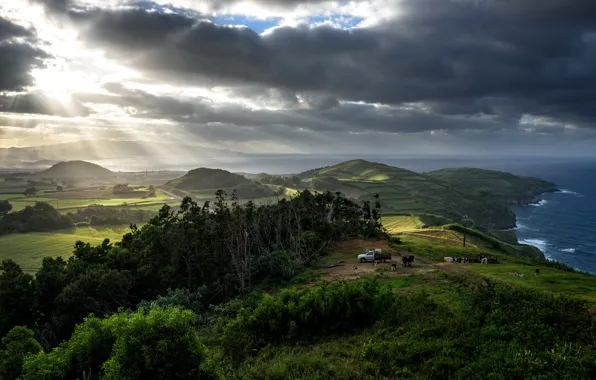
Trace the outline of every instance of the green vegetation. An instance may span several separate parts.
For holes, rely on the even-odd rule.
[[[91,243],[97,245],[107,238],[114,242],[120,240],[125,233],[129,231],[129,226],[110,226],[108,227],[76,227],[58,231],[35,233],[12,234],[0,236],[0,261],[7,259],[12,259],[26,271],[33,272],[41,268],[43,257],[56,257],[61,256],[68,259],[73,253],[74,247],[74,243],[79,240]]]
[[[21,373],[24,359],[28,354],[38,354],[43,350],[40,344],[34,338],[34,332],[22,326],[16,326],[10,330],[6,336],[2,338],[0,346],[0,375],[0,379],[17,379]]]
[[[112,314],[120,309],[134,308],[144,300],[152,300],[171,289],[186,288],[200,293],[199,299],[203,306],[224,301],[232,297],[247,293],[259,284],[291,278],[315,263],[331,249],[333,242],[348,236],[382,237],[378,207],[360,206],[345,198],[328,193],[314,195],[305,191],[294,199],[269,206],[239,205],[236,198],[231,198],[231,206],[220,190],[211,213],[208,203],[200,206],[187,197],[182,203],[179,211],[173,212],[166,206],[142,228],[135,226],[114,245],[107,240],[96,246],[80,241],[76,242],[73,254],[66,262],[63,258],[45,257],[34,279],[11,260],[4,260],[0,277],[0,335],[4,335],[17,322],[34,328],[45,350],[51,348],[70,336],[75,326],[91,313],[98,315]]]
[[[564,264],[547,261],[535,248],[516,244],[514,231],[492,229],[504,204],[492,196],[399,169],[358,160],[308,173],[311,186],[337,186],[360,194],[358,203],[338,192],[299,192],[288,186],[296,178],[259,175],[268,183],[244,182],[232,186],[262,186],[291,197],[259,204],[218,190],[213,200],[200,204],[186,197],[176,209],[165,206],[143,226],[96,229],[87,226],[46,233],[9,234],[0,237],[2,263],[0,267],[0,379],[24,379],[356,379],[408,378],[413,379],[503,379],[507,378],[594,379],[596,327],[592,309],[596,304],[596,286],[591,275],[576,272]],[[93,206],[67,215],[81,225],[143,220],[149,214],[122,207]],[[356,254],[369,247],[381,247],[399,263],[399,254],[415,255],[414,267],[356,263]],[[432,195],[430,205],[419,212],[386,213],[385,202],[396,210],[398,202],[423,202]],[[445,262],[444,257],[496,258],[499,264],[453,264]],[[462,226],[468,207],[482,217]],[[146,192],[151,189],[120,185],[124,193]],[[471,202],[456,209],[450,203],[465,199]],[[61,214],[45,204],[40,208],[55,216]],[[209,195],[209,188],[190,191]],[[77,191],[63,191],[72,200]],[[446,193],[430,194],[443,186]],[[21,212],[4,213],[5,219]],[[481,199],[484,209],[476,209]],[[372,190],[382,190],[379,197]]]
[[[30,205],[40,202],[48,203],[59,210],[67,210],[97,205],[102,206],[138,206],[142,207],[147,206],[161,206],[172,202],[171,197],[161,192],[157,192],[156,197],[143,197],[142,194],[135,197],[127,197],[111,195],[105,197],[97,197],[91,192],[88,197],[83,197],[80,192],[66,191],[59,194],[45,194],[42,196],[27,198],[8,198],[8,200],[13,206],[15,211],[19,211]]]
[[[486,194],[480,194],[474,189],[437,180],[435,178],[403,169],[362,160],[352,160],[325,168],[312,170],[299,174],[300,177],[309,181],[315,190],[341,191],[348,196],[362,200],[371,200],[373,194],[378,194],[383,203],[384,213],[388,215],[431,214],[439,215],[452,221],[459,221],[467,214],[476,224],[492,229],[512,228],[515,224],[515,215],[504,203]]]
[[[447,183],[472,189],[476,189],[480,194],[489,194],[507,203],[526,204],[535,201],[537,195],[547,192],[551,192],[558,191],[554,183],[531,177],[523,177],[504,172],[472,168],[451,168],[425,173],[425,175]]]
[[[507,263],[502,265],[469,266],[469,270],[487,277],[498,281],[556,294],[563,294],[586,299],[591,306],[596,306],[596,283],[593,276],[588,274],[568,272],[554,269],[552,267],[543,265],[525,265],[522,263]],[[535,275],[535,268],[541,269],[540,275]],[[518,277],[515,273],[522,273],[525,277]]]
[[[163,186],[168,190],[174,190],[178,194],[183,196],[187,195],[191,195],[200,199],[213,198],[217,189],[220,189],[229,194],[235,192],[239,199],[252,199],[266,197],[274,195],[274,192],[268,187],[262,184],[249,179],[241,175],[219,169],[199,168],[190,171],[180,178],[170,181]]]
[[[97,378],[117,380],[148,379],[192,379],[213,378],[214,372],[208,368],[206,349],[200,340],[194,325],[195,317],[193,313],[174,308],[166,309],[153,308],[149,310],[141,310],[135,313],[120,313],[105,319],[89,318],[77,327],[71,339],[47,354],[43,353],[27,358],[23,367],[23,380],[56,380],[86,376],[86,378]]]
[[[66,228],[72,226],[72,221],[67,217],[62,215],[55,209],[46,203],[38,202],[33,206],[27,206],[22,210],[4,215],[0,220],[0,235],[12,233],[37,232],[57,230]]]
[[[383,225],[387,231],[391,234],[396,234],[400,232],[416,230],[424,227],[424,223],[420,219],[419,217],[411,215],[413,216],[386,216],[382,217],[382,221]]]

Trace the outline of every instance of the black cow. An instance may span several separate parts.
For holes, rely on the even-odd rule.
[[[405,268],[406,265],[407,266],[411,267],[414,260],[414,256],[412,255],[408,255],[406,256],[402,256],[402,262]]]

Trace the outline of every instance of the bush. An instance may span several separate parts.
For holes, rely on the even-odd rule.
[[[43,353],[26,358],[23,368],[23,380],[78,378],[91,375],[92,378],[113,379],[190,379],[209,378],[214,376],[213,366],[207,359],[207,350],[199,340],[194,324],[195,320],[192,312],[174,308],[163,309],[156,307],[149,309],[143,309],[134,313],[120,313],[105,319],[89,318],[82,324],[78,326],[70,340],[64,343],[47,354]]]
[[[20,376],[24,357],[28,354],[35,354],[42,351],[42,347],[34,338],[34,332],[23,326],[17,326],[10,330],[6,336],[1,339],[0,352],[0,379],[7,380],[12,380],[16,379]]]
[[[34,206],[27,206],[23,210],[5,215],[0,221],[0,234],[26,232],[36,232],[49,231],[67,228],[73,225],[71,219],[66,216],[61,215],[55,208],[48,204],[43,202],[36,202]]]
[[[254,310],[242,309],[236,319],[225,325],[222,339],[225,350],[231,355],[243,356],[248,349],[261,347],[271,343],[311,338],[315,336],[349,331],[359,327],[368,326],[384,314],[395,297],[389,289],[380,287],[376,282],[363,281],[358,283],[337,283],[304,289],[299,291],[294,288],[285,290],[274,296],[265,296]]]

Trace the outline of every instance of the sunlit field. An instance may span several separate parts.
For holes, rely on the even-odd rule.
[[[74,248],[75,242],[79,240],[90,243],[93,245],[101,244],[105,238],[115,241],[119,241],[123,235],[129,230],[128,226],[93,227],[78,227],[61,231],[38,233],[12,234],[0,236],[0,261],[6,259],[11,259],[21,266],[25,271],[36,271],[41,265],[43,258],[49,256],[54,257],[61,256],[66,259],[71,256]]]
[[[44,202],[49,204],[60,211],[71,211],[77,208],[87,207],[91,205],[114,206],[133,206],[137,207],[148,206],[156,206],[157,210],[164,204],[175,204],[179,203],[164,193],[157,191],[156,196],[147,198],[121,197],[115,196],[107,198],[105,197],[94,197],[91,193],[89,198],[80,197],[80,192],[73,192],[73,198],[68,198],[69,192],[59,193],[42,194],[37,196],[26,197],[20,194],[0,194],[0,200],[8,200],[13,207],[13,211],[19,211],[23,209],[27,206],[32,206],[37,202]]]

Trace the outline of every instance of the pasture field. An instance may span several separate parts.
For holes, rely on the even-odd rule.
[[[13,194],[9,193],[7,194],[0,194],[0,201],[5,200],[11,200],[16,199],[23,198],[26,197],[22,194],[18,194],[14,193]]]
[[[128,231],[128,226],[111,226],[107,227],[77,227],[65,230],[53,232],[14,234],[0,236],[0,261],[6,259],[11,259],[21,266],[25,271],[34,272],[39,268],[44,257],[52,256],[53,257],[61,256],[66,259],[71,256],[76,241],[80,240],[95,245],[101,244],[105,238],[109,238],[112,242],[119,241],[124,234]]]
[[[453,272],[460,276],[479,275],[500,282],[515,286],[519,286],[547,292],[585,299],[592,306],[596,306],[596,277],[588,274],[565,271],[545,264],[545,262],[527,257],[513,256],[507,252],[494,249],[488,249],[472,239],[477,245],[471,244],[466,247],[452,245],[450,241],[431,240],[427,237],[422,235],[399,236],[404,244],[391,246],[399,252],[410,250],[415,257],[437,263],[432,266],[442,271]],[[485,254],[491,257],[495,257],[502,263],[489,265],[473,264],[452,264],[444,262],[443,257],[477,257]],[[535,275],[536,268],[540,268],[540,275]],[[516,276],[516,273],[524,273],[523,277]]]
[[[416,230],[422,227],[423,224],[418,217],[414,216],[409,216],[402,215],[398,216],[383,216],[381,221],[383,225],[387,230],[391,234],[395,234],[400,232]]]
[[[470,271],[498,281],[504,282],[516,286],[521,286],[548,292],[555,294],[564,294],[570,296],[580,297],[586,299],[592,306],[596,306],[596,278],[591,275],[580,273],[568,272],[542,265],[536,265],[510,262],[500,265],[464,265],[463,267]],[[536,267],[540,269],[540,275],[536,276],[535,271]],[[516,276],[516,273],[523,273],[524,277]]]
[[[91,205],[114,206],[147,206],[152,208],[155,206],[157,210],[164,204],[177,204],[180,202],[175,202],[172,198],[163,192],[157,191],[155,197],[144,198],[140,197],[136,198],[128,196],[113,195],[104,197],[95,197],[95,192],[89,192],[89,197],[86,198],[81,195],[85,192],[77,191],[68,192],[42,193],[38,196],[26,197],[20,194],[0,194],[0,200],[7,200],[13,205],[13,211],[19,211],[23,209],[27,206],[32,206],[37,202],[46,202],[62,212],[72,211],[73,209],[87,207]],[[73,198],[68,198],[71,193]]]

